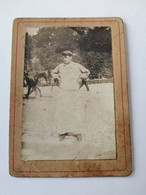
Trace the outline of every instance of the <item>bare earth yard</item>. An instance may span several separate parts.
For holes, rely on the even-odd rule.
[[[114,111],[113,88],[113,83],[101,83],[99,84],[89,84],[90,92],[87,92],[83,86],[80,91],[63,93],[58,87],[54,87],[53,93],[49,86],[44,87],[40,87],[42,93],[42,97],[36,96],[32,93],[29,100],[24,100],[23,111],[23,121],[22,144],[22,160],[64,160],[69,159],[73,160],[78,159],[116,159],[115,127]],[[67,136],[64,140],[60,141],[59,136],[60,133],[65,133],[70,132],[77,134],[81,134],[83,140],[79,141],[74,137],[72,136]],[[26,93],[27,88],[24,88],[24,92]]]

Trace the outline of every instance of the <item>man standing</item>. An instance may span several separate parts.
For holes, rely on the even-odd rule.
[[[62,54],[63,63],[59,64],[52,72],[53,79],[54,77],[55,79],[57,74],[60,80],[60,88],[63,89],[70,90],[74,90],[79,89],[79,84],[78,82],[81,77],[82,79],[82,74],[86,74],[88,78],[90,71],[78,63],[76,63],[72,61],[73,53],[69,51],[64,51]]]
[[[72,61],[73,53],[69,51],[65,51],[62,53],[62,57],[63,63],[59,64],[53,71],[52,69],[52,77],[54,78],[58,77],[60,81],[60,87],[61,91],[60,96],[58,93],[58,100],[56,106],[56,110],[55,114],[57,127],[55,131],[59,133],[58,134],[60,141],[64,140],[66,136],[71,136],[77,139],[77,141],[81,141],[82,139],[82,132],[84,131],[85,111],[84,99],[82,99],[82,94],[78,93],[79,87],[79,81],[85,73],[88,77],[90,73],[90,71],[81,65]]]

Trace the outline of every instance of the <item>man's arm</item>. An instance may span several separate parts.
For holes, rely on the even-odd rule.
[[[87,73],[86,74],[88,77],[90,75],[90,71],[88,69],[81,65],[79,65],[79,67],[81,74],[83,73]]]

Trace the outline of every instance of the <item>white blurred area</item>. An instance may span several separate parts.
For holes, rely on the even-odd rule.
[[[40,87],[42,93],[42,97],[38,96],[35,100],[35,94],[31,93],[29,100],[24,100],[23,111],[23,120],[22,149],[22,160],[62,160],[71,159],[69,160],[78,159],[116,159],[115,127],[114,109],[113,88],[113,83],[104,83],[102,84],[89,84],[90,91],[88,93],[84,85],[80,90],[72,91],[63,91],[56,86],[51,92],[51,87]],[[65,137],[65,139],[61,141],[59,139],[59,134],[68,133],[66,132],[71,132],[75,134],[81,134],[82,138],[82,141],[78,141],[72,136]]]

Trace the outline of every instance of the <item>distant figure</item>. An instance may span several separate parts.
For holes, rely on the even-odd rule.
[[[98,82],[100,83],[102,78],[102,74],[100,73],[98,73]]]

